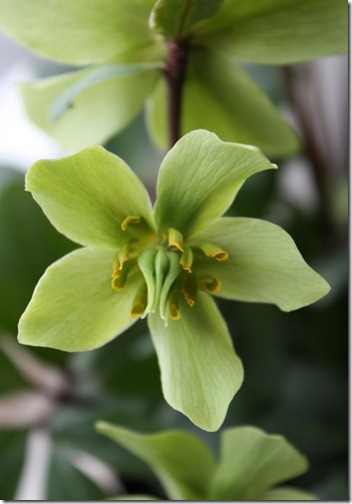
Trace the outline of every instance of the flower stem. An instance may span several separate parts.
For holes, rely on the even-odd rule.
[[[181,136],[181,119],[182,97],[186,72],[188,51],[187,43],[184,41],[179,41],[179,42],[168,40],[168,59],[164,74],[166,79],[168,96],[168,122],[169,144],[170,149],[180,138]]]

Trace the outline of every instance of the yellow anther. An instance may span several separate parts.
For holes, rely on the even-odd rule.
[[[203,252],[207,257],[214,258],[219,261],[225,261],[227,260],[229,256],[227,252],[216,245],[212,243],[203,242],[199,244],[198,245],[198,246]]]
[[[117,255],[118,265],[118,269],[121,270],[122,270],[124,263],[129,260],[130,246],[127,242],[118,252]]]
[[[181,316],[178,303],[176,297],[177,296],[171,295],[169,301],[169,313],[171,320],[179,320]]]
[[[187,275],[184,279],[183,283],[181,287],[181,291],[186,301],[190,307],[193,307],[195,303],[197,292],[197,284],[195,276],[193,274],[191,275]]]
[[[136,224],[140,223],[141,219],[139,216],[129,216],[125,218],[125,219],[121,224],[121,229],[124,231],[126,231],[127,227],[131,224]]]
[[[168,231],[168,246],[170,247],[174,246],[182,252],[184,251],[183,238],[182,234],[180,232],[173,228],[169,228]]]
[[[200,282],[206,292],[210,293],[211,294],[215,294],[219,292],[221,288],[221,281],[216,278],[212,276],[208,276],[200,278]]]
[[[142,285],[141,285],[137,291],[137,292],[133,301],[131,312],[130,312],[132,317],[137,318],[142,317],[144,314],[147,306],[148,298],[148,289],[146,283],[143,281]]]
[[[124,288],[126,282],[127,276],[128,275],[122,275],[116,276],[114,273],[113,275],[111,285],[114,291],[119,292]]]
[[[185,245],[180,261],[181,267],[182,265],[183,270],[188,271],[190,274],[192,271],[191,267],[193,263],[193,252],[191,248],[187,245]]]

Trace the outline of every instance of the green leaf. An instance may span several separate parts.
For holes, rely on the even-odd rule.
[[[16,335],[18,320],[30,299],[34,288],[38,280],[47,266],[74,248],[73,244],[53,228],[31,196],[23,190],[24,184],[24,174],[2,168],[0,172],[2,176],[8,175],[8,180],[0,188],[0,227],[1,231],[0,248],[0,331]],[[6,373],[7,365],[1,362],[0,367],[0,389],[9,387],[11,379]],[[58,353],[52,352],[55,361],[59,357]]]
[[[257,500],[262,498],[265,491],[272,486],[302,474],[307,470],[307,462],[304,456],[289,443],[284,437],[277,435],[270,435],[254,427],[246,426],[226,430],[222,432],[221,441],[221,457],[214,476],[209,500]]]
[[[138,178],[121,159],[98,146],[94,146],[68,157],[56,160],[45,160],[36,162],[30,169],[26,177],[26,190],[31,191],[33,196],[53,225],[62,233],[79,244],[115,248],[121,247],[138,229],[138,225],[130,226],[126,231],[122,230],[121,225],[128,216],[138,216],[144,219],[149,226],[153,227],[150,201],[147,192]]]
[[[290,487],[280,487],[268,491],[262,496],[261,500],[266,500],[273,501],[277,500],[284,501],[292,501],[305,500],[303,501],[312,500],[316,500],[316,497],[312,494],[308,492],[298,489]]]
[[[245,180],[250,176],[257,172],[268,169],[275,168],[261,153],[256,147],[232,143],[224,143],[214,134],[207,131],[199,130],[185,135],[166,155],[160,168],[157,186],[157,200],[154,211],[157,227],[161,233],[172,227],[183,233],[185,238],[210,225],[215,219],[223,214],[230,205]]]
[[[115,292],[111,286],[112,265],[114,256],[114,250],[83,248],[70,253],[50,266],[40,280],[34,292],[33,297],[19,323],[19,342],[28,345],[49,347],[71,352],[89,350],[103,345],[125,330],[136,320],[129,314],[135,292],[139,285],[141,277],[136,270],[130,272],[125,286],[121,292]]]
[[[195,30],[194,39],[195,44],[207,45],[229,53],[237,60],[256,63],[285,64],[307,60],[329,55],[347,52],[348,48],[348,4],[343,0],[263,0],[259,2],[255,0],[225,0],[222,6],[212,19],[207,20]]]
[[[328,293],[330,288],[326,281],[307,265],[298,250],[293,240],[283,229],[278,226],[262,220],[242,218],[224,218],[219,220],[203,233],[194,237],[194,241],[212,241],[230,254],[227,262],[208,261],[200,257],[197,266],[197,274],[213,275],[221,281],[220,297],[243,301],[271,303],[275,304],[285,311],[291,311],[313,303]]]
[[[135,54],[146,48],[157,44],[148,26],[148,19],[154,0],[83,0],[52,0],[48,2],[41,0],[0,0],[0,27],[11,37],[42,55],[62,62],[74,64],[85,64],[105,61],[114,58],[115,62],[124,58],[125,53]]]
[[[180,320],[170,320],[167,328],[158,314],[149,314],[148,320],[153,342],[156,350],[161,371],[161,378],[164,397],[170,406],[186,415],[191,421],[204,430],[215,431],[220,427],[225,417],[229,403],[240,387],[243,379],[243,371],[241,362],[234,351],[229,333],[225,323],[215,303],[207,293],[198,292],[195,304],[191,309],[183,299],[179,299],[181,316]]]
[[[268,154],[278,156],[291,154],[298,149],[299,143],[293,131],[264,93],[247,74],[231,57],[209,50],[196,48],[190,54],[183,96],[182,109],[182,134],[200,128],[215,132],[222,140],[249,144],[257,146]],[[165,82],[160,81],[148,105],[148,124],[156,144],[163,147],[167,144],[167,92]]]
[[[26,440],[26,434],[22,431],[18,431],[1,429],[0,434],[0,464],[1,468],[0,475],[1,498],[8,500],[14,499],[21,473],[23,461],[25,456]]]
[[[175,40],[181,39],[189,34],[194,24],[213,15],[219,8],[224,0],[158,0],[153,8],[150,19],[150,26],[159,33]]]
[[[154,70],[108,78],[102,82],[94,83],[90,81],[102,77],[101,73],[112,66],[73,72],[57,77],[45,79],[32,83],[21,85],[21,92],[27,114],[34,123],[49,134],[67,150],[76,150],[89,146],[95,143],[104,143],[112,136],[122,130],[136,115],[141,109],[146,98],[153,90],[159,77],[159,71]]]
[[[56,121],[70,108],[74,106],[73,102],[84,90],[93,85],[101,83],[113,78],[137,74],[141,74],[152,70],[161,69],[162,67],[162,63],[154,62],[156,63],[142,63],[130,65],[106,65],[93,68],[90,72],[85,74],[82,78],[77,81],[56,98],[51,107],[50,114],[50,118],[52,122]]]
[[[213,455],[206,445],[196,437],[186,432],[180,431],[166,431],[154,434],[142,434],[105,422],[101,421],[96,424],[96,429],[101,433],[111,438],[126,449],[146,462],[160,480],[170,500],[203,500],[205,496],[205,489],[213,473],[215,466],[215,461]]]

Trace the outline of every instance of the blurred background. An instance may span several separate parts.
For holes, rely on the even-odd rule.
[[[18,320],[30,299],[36,283],[49,264],[74,248],[73,244],[55,231],[24,188],[24,173],[36,159],[61,157],[67,153],[29,122],[25,115],[17,88],[18,83],[63,72],[67,69],[35,56],[0,34],[0,422],[0,498],[23,500],[98,500],[123,492],[148,493],[163,497],[163,491],[147,467],[122,449],[94,431],[93,424],[98,418],[146,432],[172,428],[182,428],[197,434],[217,450],[219,433],[204,433],[166,404],[162,396],[157,361],[145,323],[141,321],[114,341],[95,351],[73,354],[52,350],[20,346],[16,339]],[[306,261],[326,278],[332,288],[328,296],[312,306],[287,314],[272,306],[220,301],[219,306],[228,324],[237,352],[243,360],[245,371],[244,385],[231,403],[224,427],[247,424],[284,435],[310,460],[310,471],[293,483],[314,493],[322,500],[348,500],[348,173],[348,80],[347,57],[330,57],[290,67],[255,66],[246,68],[295,128],[302,140],[302,152],[288,159],[271,159],[279,165],[280,170],[259,173],[246,183],[228,214],[267,219],[284,227],[292,235]],[[136,172],[153,195],[158,170],[163,154],[153,147],[145,130],[143,116],[139,116],[124,132],[111,140],[105,147],[123,158]]]

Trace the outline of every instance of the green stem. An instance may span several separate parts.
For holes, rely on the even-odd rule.
[[[182,100],[187,63],[188,50],[187,43],[184,41],[177,42],[169,40],[168,43],[168,61],[164,73],[167,85],[168,101],[168,121],[169,143],[169,149],[181,138],[181,124]]]

